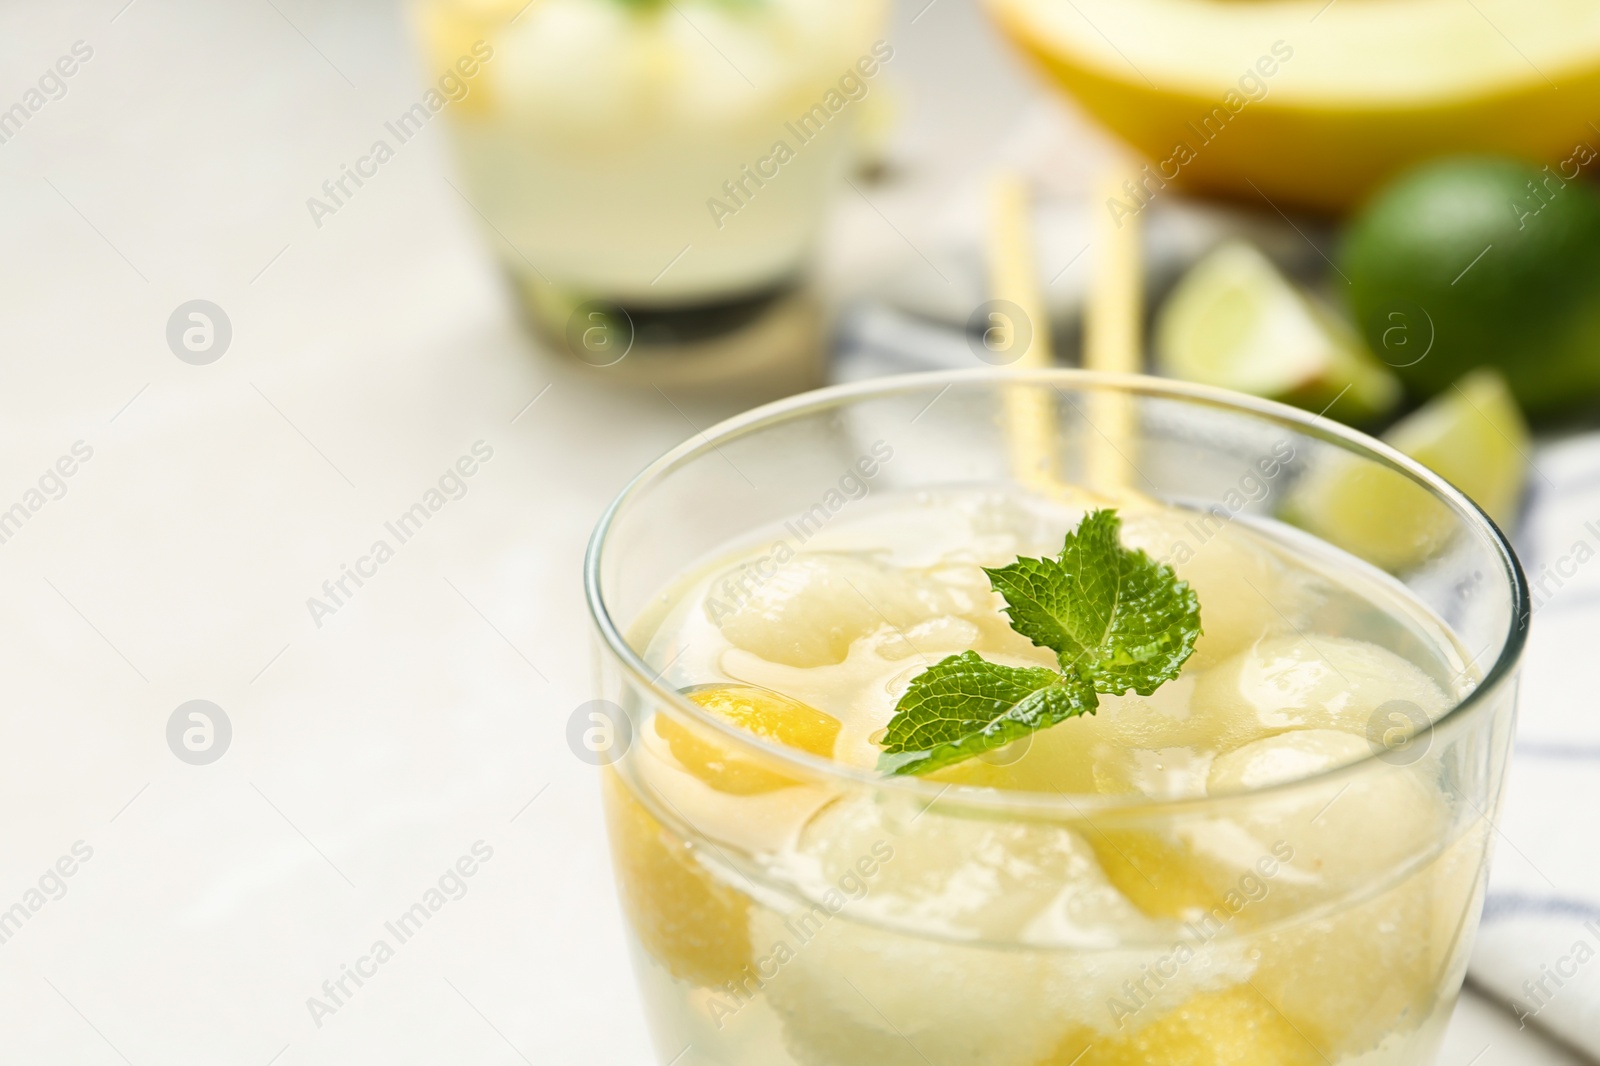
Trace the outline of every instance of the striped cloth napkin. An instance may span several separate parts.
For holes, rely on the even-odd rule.
[[[1534,457],[1529,506],[1517,546],[1532,587],[1534,615],[1523,673],[1516,744],[1481,929],[1469,971],[1471,981],[1492,997],[1500,999],[1527,1025],[1541,1027],[1600,1061],[1600,856],[1593,822],[1600,811],[1600,683],[1600,617],[1600,434],[1588,434],[1540,449]]]

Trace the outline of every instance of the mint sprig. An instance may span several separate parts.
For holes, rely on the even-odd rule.
[[[1055,650],[1063,670],[1082,674],[1100,693],[1123,694],[1129,689],[1148,696],[1165,681],[1176,677],[1200,633],[1198,601],[1192,589],[1171,570],[1141,550],[1128,550],[1119,543],[1120,520],[1114,510],[1097,510],[1086,516],[1075,533],[1067,534],[1062,554],[1056,559],[1021,558],[1006,567],[985,570],[994,588],[1005,598],[1013,629],[1037,645]]]
[[[1095,510],[1086,516],[1055,558],[1021,558],[1006,567],[985,570],[994,589],[1003,596],[1013,629],[1038,645],[1055,651],[1062,671],[991,664],[972,650],[946,658],[913,679],[886,731],[879,769],[894,775],[927,773],[1002,746],[1038,730],[1098,709],[1098,693],[1148,695],[1179,673],[1201,632],[1198,597],[1169,567],[1120,544],[1120,520],[1114,510]]]

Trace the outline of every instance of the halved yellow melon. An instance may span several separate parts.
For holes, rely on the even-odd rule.
[[[1560,168],[1580,142],[1600,143],[1588,120],[1600,111],[1600,6],[1585,0],[1347,0],[985,0],[1003,30],[1101,122],[1151,160],[1150,174],[1197,189],[1272,203],[1332,210],[1347,208],[1384,180],[1411,163],[1450,152],[1500,152]],[[1144,179],[1144,193],[1160,189],[1158,181]]]

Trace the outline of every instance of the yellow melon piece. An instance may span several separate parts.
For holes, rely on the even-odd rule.
[[[1221,902],[1222,894],[1213,888],[1207,875],[1209,866],[1197,858],[1186,843],[1154,831],[1108,827],[1084,831],[1108,880],[1144,913],[1157,917],[1179,919],[1191,916],[1195,910],[1210,910]]]
[[[752,902],[744,894],[716,880],[697,860],[697,846],[669,830],[641,804],[613,769],[603,770],[603,797],[621,906],[642,946],[676,978],[704,986],[718,986],[740,977],[751,957],[747,915]]]
[[[498,35],[527,2],[515,3],[510,0],[430,0],[417,5],[414,16],[426,66],[424,74],[437,87],[438,79],[452,73],[466,88],[465,94],[451,102],[450,109],[481,116],[491,113],[495,103],[492,88],[493,49]]]
[[[1247,984],[1218,991],[1197,994],[1180,1006],[1136,1029],[1135,1024],[1143,1019],[1137,1014],[1125,1019],[1125,1030],[1109,1035],[1088,1030],[1076,1030],[1063,1040],[1052,1056],[1037,1066],[1324,1066],[1327,1060],[1278,1010]]]
[[[686,693],[687,697],[713,715],[761,738],[830,759],[842,725],[838,719],[780,694],[752,685],[717,684],[704,686]],[[799,784],[753,755],[733,751],[709,729],[659,715],[655,720],[655,728],[683,768],[717,791],[735,795],[756,795]]]

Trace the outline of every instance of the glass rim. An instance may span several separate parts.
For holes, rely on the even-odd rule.
[[[634,498],[689,461],[716,452],[719,445],[795,418],[867,398],[884,398],[966,383],[1064,385],[1176,400],[1245,413],[1292,429],[1380,463],[1412,480],[1448,506],[1465,525],[1476,528],[1494,546],[1511,593],[1511,624],[1495,661],[1474,688],[1417,735],[1435,736],[1470,719],[1514,676],[1527,641],[1530,596],[1525,573],[1507,537],[1483,509],[1439,475],[1375,437],[1292,406],[1217,387],[1151,376],[1056,367],[1023,369],[995,367],[894,375],[823,387],[759,406],[717,423],[666,452],[629,481],[602,513],[588,542],[584,564],[585,600],[602,642],[630,678],[661,705],[720,734],[738,748],[805,770],[806,776],[922,797],[931,803],[950,794],[963,806],[1011,810],[1066,807],[1072,812],[1170,812],[1182,808],[1210,807],[1322,785],[1358,775],[1376,763],[1388,765],[1381,750],[1319,773],[1266,786],[1211,796],[1171,798],[1131,794],[1073,794],[999,789],[932,781],[914,775],[890,776],[789,747],[768,743],[705,711],[678,690],[665,685],[626,638],[608,608],[600,570],[612,527]]]

